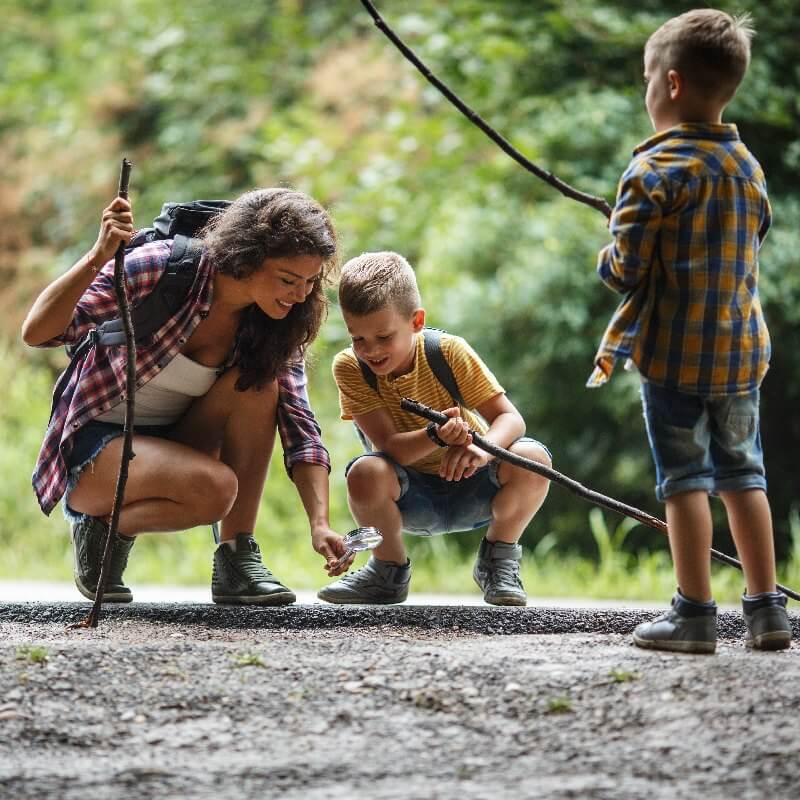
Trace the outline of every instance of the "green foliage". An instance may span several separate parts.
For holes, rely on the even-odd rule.
[[[17,648],[16,654],[17,660],[24,661],[31,664],[36,664],[43,665],[49,661],[49,652],[46,647],[38,645],[25,645]]]
[[[597,251],[608,239],[603,217],[566,199],[518,167],[445,101],[381,36],[357,2],[281,0],[262,4],[128,0],[123,12],[97,0],[66,4],[9,0],[0,31],[0,210],[5,221],[0,236],[0,376],[5,390],[0,412],[0,538],[3,574],[63,579],[69,572],[70,550],[59,513],[46,520],[34,505],[28,479],[47,419],[49,392],[62,354],[24,351],[14,343],[22,316],[40,287],[87,250],[95,235],[100,210],[113,194],[122,153],[135,162],[131,191],[138,225],[148,224],[166,198],[231,197],[256,185],[290,184],[319,198],[334,212],[345,258],[366,250],[397,249],[415,265],[431,323],[465,335],[485,358],[527,420],[529,432],[552,448],[556,468],[587,485],[658,515],[635,375],[621,372],[601,391],[583,389],[597,343],[618,298],[601,286],[593,271]],[[439,76],[529,158],[585,191],[610,199],[633,146],[651,133],[642,99],[642,47],[649,33],[668,17],[694,6],[693,2],[567,0],[441,3],[434,0],[384,0],[378,9]],[[767,169],[776,221],[762,253],[761,293],[775,346],[771,369],[763,388],[763,433],[779,555],[790,583],[800,578],[800,558],[790,536],[790,512],[800,501],[793,457],[800,444],[800,278],[796,255],[800,250],[800,142],[798,36],[795,0],[743,4],[722,0],[716,5],[730,11],[751,10],[757,30],[750,72],[726,114]],[[555,486],[523,541],[535,556],[523,565],[531,594],[591,593],[601,597],[667,597],[674,588],[664,539],[644,527],[608,529],[599,515]],[[257,530],[269,566],[294,587],[312,587],[326,580],[321,559],[310,550],[306,519],[275,454]],[[350,425],[341,422],[328,364],[348,339],[335,308],[314,350],[311,396],[334,460],[332,520],[342,532],[352,526],[344,495],[343,467],[359,448]],[[199,530],[173,537],[143,537],[130,562],[131,581],[205,582],[210,568],[210,533]],[[476,538],[469,535],[410,543],[416,588],[466,590]],[[738,581],[730,570],[714,575],[724,594]],[[726,547],[724,516],[715,503],[715,517]]]

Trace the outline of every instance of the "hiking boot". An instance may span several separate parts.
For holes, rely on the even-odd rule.
[[[79,592],[88,599],[95,600],[96,591],[100,575],[105,539],[109,531],[108,525],[100,518],[82,514],[80,520],[71,524],[70,531],[74,557],[74,579]],[[113,550],[103,598],[107,602],[124,603],[133,601],[131,590],[123,584],[122,576],[127,564],[129,553],[136,539],[117,535]]]
[[[764,650],[776,650],[788,648],[791,644],[792,632],[786,610],[787,600],[786,596],[778,592],[771,592],[749,597],[745,595],[742,598],[743,615],[747,631],[745,641],[747,647]]]
[[[709,654],[715,652],[717,635],[716,628],[717,605],[712,601],[708,603],[697,603],[687,599],[678,591],[673,598],[670,610],[653,620],[636,627],[633,634],[633,641],[638,647],[687,653],[704,653]]]
[[[519,565],[522,554],[521,545],[502,542],[491,542],[484,538],[480,545],[473,572],[473,577],[477,585],[484,593],[484,601],[489,604],[505,606],[526,606],[527,596],[520,578]]]
[[[365,566],[320,590],[317,595],[321,600],[338,604],[389,604],[401,603],[407,599],[411,572],[410,560],[403,566],[381,560],[372,555]]]
[[[214,553],[212,579],[212,600],[218,604],[288,605],[296,601],[295,594],[279,582],[262,561],[260,550],[254,538],[247,532],[236,534],[236,550],[223,543],[218,546]]]

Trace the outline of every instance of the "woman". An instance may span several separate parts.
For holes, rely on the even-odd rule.
[[[295,597],[263,564],[253,533],[277,426],[281,436],[286,468],[299,493],[310,523],[313,548],[325,558],[329,575],[343,573],[350,563],[334,566],[345,550],[341,537],[330,529],[328,514],[329,458],[307,399],[303,352],[318,332],[327,305],[322,287],[336,261],[336,237],[330,218],[318,203],[301,193],[285,189],[261,189],[242,195],[203,231],[204,250],[190,294],[177,313],[149,340],[136,346],[137,401],[133,449],[112,566],[104,595],[107,601],[130,602],[132,594],[122,581],[128,555],[138,533],[180,530],[221,520],[221,542],[213,557],[212,595],[214,602],[277,605],[294,602]],[[112,508],[123,442],[126,349],[122,347],[93,348],[75,371],[55,408],[33,475],[34,490],[46,515],[63,495],[74,547],[76,585],[83,595],[93,600],[99,577],[100,551]],[[35,301],[23,324],[22,337],[28,345],[49,347],[80,341],[91,328],[119,314],[113,286],[113,257],[120,243],[129,243],[134,231],[131,205],[119,196],[104,210],[97,242],[70,270],[50,284]],[[146,243],[126,254],[125,267],[130,304],[136,306],[153,288],[168,262],[172,241]]]

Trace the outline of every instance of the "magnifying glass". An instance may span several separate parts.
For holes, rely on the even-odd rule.
[[[358,552],[376,549],[383,541],[383,536],[377,528],[373,527],[359,527],[347,533],[343,538],[343,542],[346,548],[344,555],[339,558],[337,562],[331,566],[331,569],[336,569],[348,561],[353,553]]]

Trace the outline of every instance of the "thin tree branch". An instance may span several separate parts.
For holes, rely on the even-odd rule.
[[[94,604],[87,617],[75,627],[97,628],[110,565],[117,536],[120,514],[123,503],[129,463],[134,456],[132,445],[135,405],[135,388],[136,352],[135,337],[125,278],[124,265],[125,245],[121,242],[115,254],[114,285],[126,340],[126,407],[123,446],[111,517],[108,531],[104,543],[100,575],[96,589]],[[127,200],[132,163],[125,158],[122,162],[118,195]]]
[[[362,4],[374,20],[375,24],[428,81],[433,85],[468,119],[479,128],[509,156],[534,175],[544,181],[567,197],[599,210],[609,219],[612,210],[606,200],[580,191],[560,179],[550,172],[537,166],[515,148],[480,116],[457,96],[450,88],[434,75],[431,71],[386,23],[370,0],[361,0]]]
[[[520,456],[489,442],[474,430],[470,430],[473,442],[479,448],[502,460],[548,478],[551,482],[561,485],[585,500],[634,519],[642,524],[654,528],[667,535],[667,523],[641,510],[589,489],[578,482],[538,462]],[[450,420],[447,416],[411,399],[403,398],[400,403],[402,408],[438,424],[443,424]],[[742,566],[739,560],[713,549],[710,558],[742,570]],[[792,599],[800,600],[800,594],[779,584],[776,588]]]

